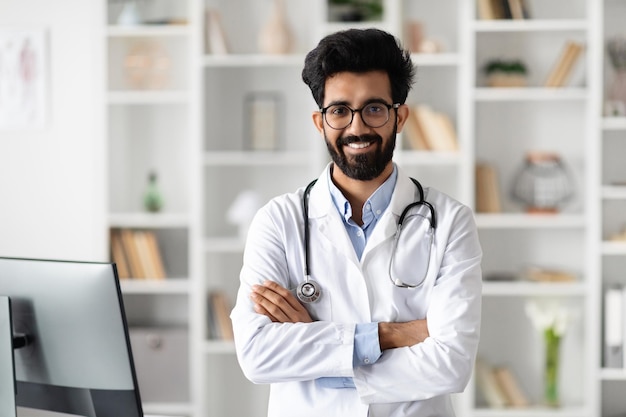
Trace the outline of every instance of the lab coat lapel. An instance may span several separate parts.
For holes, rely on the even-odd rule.
[[[327,171],[330,167],[327,167],[311,191],[309,202],[309,217],[312,227],[317,226],[317,231],[334,247],[336,251],[344,255],[350,261],[356,265],[360,265],[352,244],[342,220],[330,196]]]
[[[398,220],[404,208],[419,198],[416,187],[410,179],[398,167],[398,175],[396,185],[388,208],[380,219],[368,241],[361,259],[364,263],[368,255],[379,245],[392,238],[396,232]]]

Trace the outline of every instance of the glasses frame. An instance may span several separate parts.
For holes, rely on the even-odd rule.
[[[401,106],[401,103],[390,104],[380,101],[374,101],[366,104],[360,108],[354,109],[344,104],[332,104],[324,108],[320,108],[320,112],[325,122],[331,129],[336,130],[342,130],[348,128],[353,122],[355,113],[359,113],[361,119],[365,125],[371,128],[379,128],[387,124],[390,118],[390,112],[384,123],[377,126],[373,126],[366,122],[361,113],[363,109],[373,104],[377,104],[385,106],[389,112],[392,108],[396,110]],[[343,106],[351,111],[351,115],[350,122],[345,126],[341,128],[337,128],[332,126],[328,121],[326,116],[327,110],[334,106]]]

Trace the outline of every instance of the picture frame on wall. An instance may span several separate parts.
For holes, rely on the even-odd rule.
[[[0,28],[0,130],[38,129],[45,127],[47,120],[47,87],[48,62],[46,36],[46,29],[26,29]]]
[[[253,151],[272,151],[279,150],[282,146],[282,125],[280,122],[280,114],[284,115],[283,100],[282,95],[277,92],[251,92],[246,95],[245,100],[245,109],[244,113],[245,121],[245,149]]]

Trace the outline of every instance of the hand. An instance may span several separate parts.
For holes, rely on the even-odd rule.
[[[307,310],[302,305],[291,292],[273,281],[268,280],[261,285],[253,285],[250,297],[254,304],[255,311],[268,317],[274,322],[285,323],[294,323],[298,322],[309,323],[313,321]]]
[[[414,345],[423,342],[429,335],[426,318],[425,319],[399,323],[380,322],[378,327],[379,331],[379,340],[381,351],[394,348],[413,346]]]

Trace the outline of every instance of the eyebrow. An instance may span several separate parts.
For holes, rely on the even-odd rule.
[[[382,98],[377,97],[373,97],[366,100],[361,107],[374,103],[389,104],[388,101]],[[348,107],[351,107],[349,102],[346,100],[335,100],[337,101],[333,101],[326,106],[323,107],[328,107],[336,105],[344,105]]]

